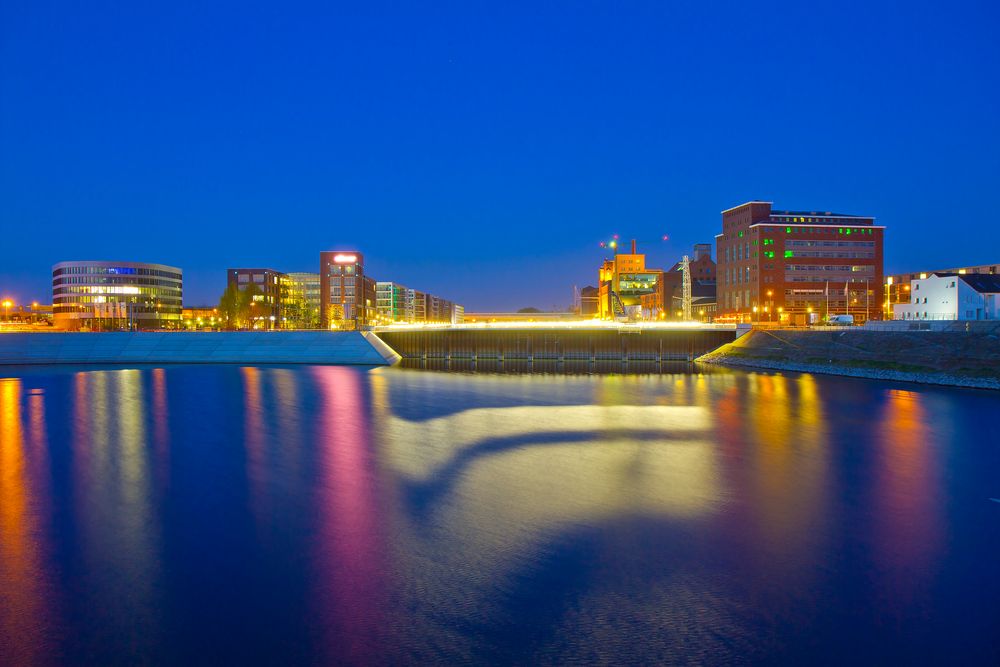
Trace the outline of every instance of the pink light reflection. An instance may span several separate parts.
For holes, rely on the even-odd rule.
[[[318,518],[319,528],[316,561],[321,581],[319,592],[319,611],[330,641],[329,650],[333,659],[350,663],[364,663],[378,648],[385,573],[382,538],[379,529],[379,509],[376,502],[376,472],[361,378],[356,370],[334,366],[316,367],[313,371],[322,401],[317,420],[317,463],[319,470]]]

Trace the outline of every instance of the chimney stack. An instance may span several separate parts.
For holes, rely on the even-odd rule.
[[[636,254],[636,241],[634,238],[631,242],[631,254],[635,255]]]

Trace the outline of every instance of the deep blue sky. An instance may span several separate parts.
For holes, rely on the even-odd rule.
[[[50,300],[50,264],[67,259],[136,259],[183,267],[186,304],[212,303],[223,290],[226,266],[264,265],[283,270],[317,270],[320,249],[358,248],[366,253],[371,274],[457,299],[473,310],[566,306],[573,286],[593,283],[602,253],[597,243],[613,233],[638,238],[654,265],[669,265],[694,242],[713,240],[723,209],[753,198],[773,200],[778,208],[810,208],[872,215],[888,226],[886,260],[889,271],[1000,261],[1000,226],[996,221],[1000,168],[1000,13],[995,2],[821,2],[765,3],[662,2],[468,3],[131,2],[3,0],[0,17],[0,291],[21,300]]]

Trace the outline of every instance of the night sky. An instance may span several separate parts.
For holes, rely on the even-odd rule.
[[[186,306],[217,302],[228,266],[266,266],[287,271],[317,271],[319,250],[357,248],[366,254],[369,274],[455,299],[471,310],[567,307],[574,285],[594,284],[602,251],[597,244],[614,233],[638,240],[654,266],[668,266],[694,243],[714,241],[722,210],[750,199],[774,200],[776,206],[872,215],[887,227],[886,267],[891,272],[1000,261],[1000,225],[995,223],[1000,172],[1000,11],[996,2],[797,2],[793,3],[639,2],[354,3],[2,0],[0,15],[0,292],[21,301],[51,301],[50,265],[71,259],[124,259],[165,263],[184,268]]]

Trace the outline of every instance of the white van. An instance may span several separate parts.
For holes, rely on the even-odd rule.
[[[827,325],[834,326],[850,326],[854,324],[854,316],[847,314],[842,314],[838,315],[830,315],[827,320]]]

